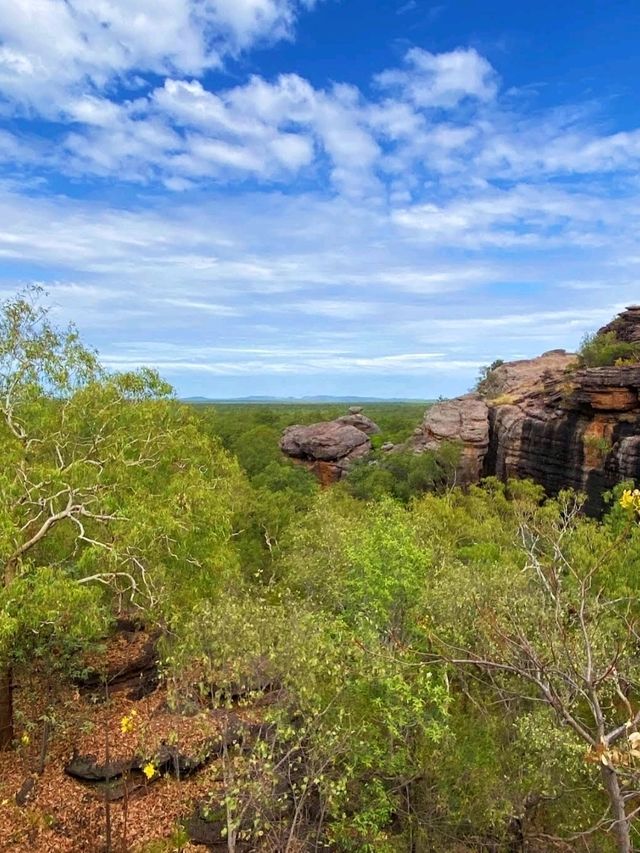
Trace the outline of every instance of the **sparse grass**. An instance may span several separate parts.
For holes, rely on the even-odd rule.
[[[514,405],[516,401],[516,397],[512,394],[505,393],[498,396],[487,401],[492,406]]]

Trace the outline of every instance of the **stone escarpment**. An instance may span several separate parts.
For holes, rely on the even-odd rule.
[[[534,359],[503,364],[491,373],[491,395],[472,394],[437,404],[427,411],[423,424],[409,445],[417,452],[436,448],[444,441],[460,441],[463,450],[457,480],[463,484],[477,481],[481,476],[532,478],[552,494],[569,486],[587,494],[587,510],[595,514],[602,508],[602,493],[624,479],[640,479],[640,364],[580,369],[575,356],[558,349]],[[620,340],[631,342],[640,341],[640,307],[628,309],[601,331],[614,331]]]
[[[380,432],[379,427],[374,422],[364,415],[359,407],[352,407],[348,414],[331,421],[305,425],[294,425],[285,430],[280,441],[280,448],[284,454],[313,472],[323,485],[328,485],[341,479],[354,461],[367,455],[373,448],[369,436]]]

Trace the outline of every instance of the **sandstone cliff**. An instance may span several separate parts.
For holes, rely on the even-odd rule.
[[[587,510],[596,513],[601,509],[601,493],[622,480],[640,478],[640,365],[580,369],[575,356],[558,349],[534,359],[503,364],[491,374],[490,394],[471,394],[435,405],[427,411],[424,422],[408,445],[417,452],[436,448],[441,441],[459,440],[463,449],[457,482],[467,483],[476,481],[482,476],[530,478],[544,486],[550,494],[568,486],[587,493]],[[631,307],[601,331],[614,331],[620,340],[631,342],[640,341],[640,307]]]

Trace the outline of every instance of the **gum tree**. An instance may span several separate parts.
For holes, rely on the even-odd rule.
[[[39,293],[27,293],[0,306],[0,564],[3,573],[0,600],[0,748],[7,748],[13,740],[13,665],[38,636],[41,649],[67,635],[77,642],[101,630],[101,619],[119,608],[139,608],[146,618],[167,622],[199,595],[215,596],[235,564],[229,545],[233,500],[239,478],[237,468],[216,442],[204,436],[190,412],[172,399],[171,388],[152,371],[110,374],[102,369],[93,353],[84,346],[73,328],[56,329],[38,303]],[[39,600],[41,607],[24,606]]]
[[[638,629],[637,585],[638,545],[637,529],[619,518],[600,523],[582,517],[582,498],[568,491],[540,507],[535,500],[506,503],[500,495],[486,494],[483,517],[494,526],[493,543],[470,543],[456,556],[448,555],[446,572],[436,572],[436,580],[427,593],[425,628],[431,644],[430,662],[439,657],[461,675],[483,680],[489,704],[504,703],[505,708],[517,701],[522,709],[545,706],[561,732],[568,732],[584,751],[585,769],[592,767],[591,780],[608,800],[608,810],[591,827],[574,832],[572,840],[585,839],[597,832],[610,832],[620,853],[631,853],[640,796],[640,732]]]

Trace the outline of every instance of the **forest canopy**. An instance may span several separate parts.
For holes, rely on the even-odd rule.
[[[183,405],[156,372],[109,373],[72,328],[56,328],[35,292],[5,302],[0,309],[0,558],[0,740],[5,751],[43,782],[80,733],[90,735],[96,710],[80,691],[124,620],[154,637],[161,668],[153,687],[175,728],[162,734],[162,748],[186,749],[177,732],[195,720],[205,744],[225,726],[217,760],[198,764],[197,817],[227,850],[450,851],[633,850],[640,842],[640,673],[637,588],[640,565],[639,495],[629,484],[610,496],[608,513],[598,521],[582,514],[583,497],[568,490],[550,498],[532,483],[490,479],[462,491],[446,478],[453,457],[398,458],[379,468],[356,467],[352,480],[322,491],[307,470],[281,458],[276,439],[289,416],[276,408],[252,407],[250,412]],[[194,826],[186,806],[172,832],[142,830],[128,815],[128,796],[112,805],[106,793],[92,831],[96,849],[184,850]],[[37,787],[29,812],[15,806],[1,824],[17,848],[71,832],[64,816],[48,823],[38,806]],[[162,753],[140,739],[138,775],[149,798],[164,785],[175,784],[175,802],[190,783],[161,762]],[[106,730],[108,749],[151,726],[141,702],[114,700],[105,688],[101,708],[129,709]],[[409,435],[419,413],[394,408],[382,430],[396,442]],[[0,793],[5,805],[16,797],[6,774]]]

